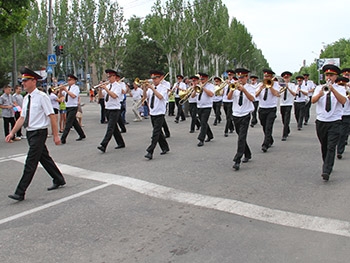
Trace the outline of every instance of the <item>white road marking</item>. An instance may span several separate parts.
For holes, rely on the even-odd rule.
[[[63,164],[57,164],[62,173],[75,177],[93,180],[107,183],[105,184],[75,195],[72,198],[68,197],[66,201],[84,194],[88,193],[88,191],[95,191],[110,185],[117,185],[136,192],[149,196],[165,200],[221,211],[253,219],[274,224],[324,233],[350,237],[350,222],[334,219],[301,214],[275,209],[265,207],[230,199],[220,198],[187,192],[137,179],[124,176],[88,170]],[[25,156],[20,157],[13,157],[8,159],[24,163]],[[48,207],[63,202],[64,198],[48,204]],[[33,208],[31,213],[35,212]],[[13,219],[16,219],[16,214]],[[39,210],[47,208],[45,207]]]

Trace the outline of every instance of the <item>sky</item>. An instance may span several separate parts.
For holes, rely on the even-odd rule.
[[[348,0],[265,0],[222,0],[222,3],[228,8],[229,12],[230,18],[234,17],[244,25],[252,36],[253,41],[258,49],[261,49],[272,70],[278,75],[285,71],[298,72],[305,62],[308,67],[319,56],[320,52],[325,46],[333,43],[342,38],[349,39],[350,25],[350,5]],[[140,17],[144,17],[150,13],[155,0],[118,0],[119,5],[124,8],[124,16],[127,19],[134,15]]]

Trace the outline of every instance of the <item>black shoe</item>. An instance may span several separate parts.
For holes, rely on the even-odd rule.
[[[248,158],[246,157],[241,160],[243,161],[241,162],[246,163],[252,158]]]
[[[64,181],[63,183],[55,184],[55,182],[52,186],[47,188],[48,191],[54,190],[60,188],[58,187],[62,186],[66,184]]]
[[[325,173],[321,173],[323,174],[321,175],[324,181],[328,181],[329,179],[329,174]]]
[[[65,139],[61,139],[61,144],[66,144],[66,140]]]
[[[200,128],[200,126],[198,126],[197,129],[198,131]]]
[[[119,145],[114,148],[116,149],[125,148],[125,145]]]
[[[304,125],[308,125],[308,123],[306,122],[304,122]]]
[[[200,142],[196,145],[199,147],[203,146],[204,144],[204,142],[202,141],[198,141]]]
[[[76,141],[80,141],[86,138],[85,134],[84,136],[82,136],[76,139]]]
[[[282,137],[281,141],[286,141],[286,137]]]
[[[235,130],[230,130],[229,134],[230,133],[233,133],[234,131]]]
[[[261,149],[262,149],[263,152],[266,152],[267,150],[267,148],[264,144]]]
[[[254,126],[254,124],[252,124],[249,126],[253,128]]]
[[[97,149],[98,149],[104,153],[105,153],[106,149],[105,147],[101,145],[102,146],[98,146]]]
[[[176,123],[180,122],[176,119],[173,121]]]
[[[234,163],[233,167],[237,172],[240,168],[240,164],[236,162],[237,163]]]
[[[299,132],[301,129],[299,126],[298,128]]]
[[[165,138],[169,138],[170,136],[170,134],[166,134],[165,137]]]
[[[224,133],[224,137],[228,137],[228,133]]]
[[[144,157],[150,160],[153,158],[153,157],[152,153],[148,152]]]
[[[342,159],[342,154],[337,154],[337,158],[340,159]]]
[[[19,201],[23,201],[24,200],[24,196],[19,195],[15,194],[11,195],[8,195],[9,198]]]
[[[189,133],[194,133],[194,130],[190,130]]]
[[[163,150],[160,154],[160,155],[164,155],[168,152],[170,151],[168,150]]]
[[[126,133],[126,130],[121,130],[120,133]]]
[[[210,142],[213,138],[208,138],[204,141],[206,142]]]
[[[214,122],[213,125],[216,126],[217,126],[217,122]]]

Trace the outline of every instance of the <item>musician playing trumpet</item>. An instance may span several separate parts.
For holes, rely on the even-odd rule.
[[[179,74],[179,75],[176,76],[177,80],[172,89],[173,94],[174,92],[175,97],[175,101],[177,109],[177,114],[175,118],[175,122],[178,123],[181,116],[181,121],[185,121],[186,117],[182,108],[182,105],[179,103],[181,99],[179,93],[182,91],[186,91],[187,88],[185,83],[183,81],[183,76]]]
[[[335,81],[340,73],[340,69],[334,65],[327,64],[321,69],[324,73],[327,84],[317,86],[312,97],[311,102],[316,104],[316,133],[321,145],[322,158],[323,162],[322,167],[322,173],[321,175],[324,181],[328,181],[334,165],[336,146],[339,140],[343,110],[343,106],[346,102],[346,92],[344,87],[337,85]],[[324,91],[328,89],[328,93]]]
[[[286,141],[288,136],[290,132],[290,126],[291,112],[294,101],[295,95],[296,95],[295,90],[295,84],[290,82],[291,77],[292,73],[288,71],[284,71],[281,75],[283,79],[283,83],[280,83],[280,110],[282,121],[283,126],[282,137],[282,141]]]
[[[279,87],[278,83],[273,80],[275,73],[270,69],[263,69],[264,76],[263,83],[260,83],[255,95],[259,100],[259,108],[258,113],[260,122],[262,126],[264,134],[264,139],[262,145],[262,151],[265,152],[273,145],[274,141],[272,134],[273,134],[273,127],[276,117],[278,98],[280,96],[279,91]]]
[[[304,78],[303,76],[297,76],[296,78],[297,82],[296,87],[296,94],[294,102],[294,109],[295,117],[297,124],[298,131],[302,129],[303,121],[305,117],[305,112],[306,100],[308,100],[308,91],[307,87],[303,84]]]
[[[209,116],[210,116],[215,88],[213,84],[209,82],[209,75],[205,73],[198,73],[200,77],[201,84],[197,98],[197,104],[198,114],[200,121],[200,133],[197,138],[198,138],[199,142],[196,146],[200,147],[204,145],[204,139],[206,143],[207,142],[211,141],[214,137],[212,132],[208,123]],[[191,96],[194,97],[197,95],[193,92]],[[205,140],[206,135],[207,139]]]
[[[122,136],[117,125],[118,121],[121,117],[121,102],[123,99],[123,85],[116,81],[120,76],[116,70],[110,69],[105,70],[109,80],[108,84],[101,85],[99,91],[99,97],[105,97],[105,102],[106,116],[108,123],[106,132],[104,137],[100,144],[101,145],[97,147],[101,152],[105,153],[108,144],[112,137],[113,136],[117,144],[116,149],[124,148],[125,144]]]
[[[189,104],[189,110],[191,118],[190,130],[189,132],[194,134],[195,126],[197,126],[197,130],[199,130],[200,126],[200,122],[197,113],[198,112],[197,105],[197,100],[198,94],[195,90],[195,87],[198,85],[199,81],[199,77],[195,75],[190,77],[191,82],[189,90],[190,89],[192,90],[192,94],[190,94],[190,96],[188,100]],[[192,95],[193,93],[193,97]]]
[[[147,83],[143,89],[143,97],[148,99],[149,101],[151,119],[153,130],[152,134],[151,143],[146,150],[148,152],[144,157],[150,160],[153,159],[153,154],[154,150],[158,143],[162,151],[161,154],[162,155],[166,154],[170,149],[165,137],[162,131],[162,127],[165,119],[166,107],[168,88],[167,83],[162,81],[164,74],[162,71],[156,70],[151,70],[150,73],[153,84]]]
[[[221,110],[223,95],[223,89],[221,89],[214,93],[213,102],[213,108],[215,115],[215,119],[213,125],[216,126],[218,122],[219,124],[221,121]],[[222,85],[226,85],[221,83],[224,81],[219,77],[214,77],[214,81],[216,88],[220,87]]]
[[[228,99],[233,99],[232,110],[233,121],[235,128],[237,135],[238,133],[237,151],[233,159],[234,164],[233,167],[236,171],[240,169],[241,159],[243,163],[248,162],[252,157],[250,149],[247,143],[247,135],[251,117],[250,113],[254,110],[255,90],[248,82],[248,76],[249,70],[244,68],[237,68],[235,70],[238,81],[239,84],[235,85],[236,89],[230,89],[228,95]],[[244,158],[242,158],[244,154]]]

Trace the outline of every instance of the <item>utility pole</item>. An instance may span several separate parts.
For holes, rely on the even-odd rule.
[[[17,61],[16,44],[16,34],[13,34],[12,42],[13,48],[13,60],[12,77],[12,87],[15,88],[15,84],[16,85],[18,84],[17,77]]]
[[[53,28],[52,11],[52,0],[49,0],[49,4],[48,25],[48,56],[52,54],[53,54],[53,32],[54,26]],[[54,67],[52,67],[52,73],[48,73],[47,76],[47,85],[51,85],[52,81],[52,77],[54,77]]]

